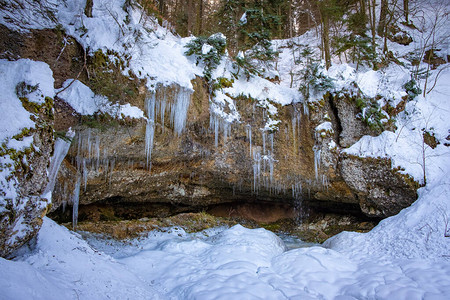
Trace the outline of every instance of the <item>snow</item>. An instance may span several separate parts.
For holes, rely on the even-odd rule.
[[[376,137],[364,136],[356,143],[349,148],[344,150],[346,153],[363,157],[377,157],[392,158],[392,167],[400,167],[404,169],[404,173],[411,175],[414,179],[420,182],[424,183],[424,168],[428,180],[437,180],[446,174],[444,172],[450,168],[450,151],[445,145],[449,130],[448,119],[448,113],[450,110],[450,104],[447,100],[450,93],[450,89],[447,83],[450,82],[450,69],[445,69],[440,74],[440,79],[435,88],[424,98],[421,94],[414,100],[407,103],[405,112],[402,112],[397,120],[397,130],[394,132],[386,131]],[[439,143],[434,150],[426,144],[423,135],[424,131],[432,133]],[[431,76],[436,76],[438,70],[434,70]]]
[[[239,21],[243,24],[246,24],[247,22],[247,15],[245,11],[244,13],[241,17]]]
[[[94,94],[94,92],[87,86],[78,80],[68,79],[63,83],[63,87],[58,90],[58,97],[66,102],[78,113],[82,115],[92,115],[99,112],[106,113],[119,118],[127,117],[134,118],[144,118],[144,112],[140,109],[129,104],[121,105],[110,102],[106,97]]]
[[[358,74],[357,83],[363,93],[368,97],[373,98],[377,95],[378,89],[377,85],[375,84],[380,81],[380,76],[379,72],[372,70],[367,71],[367,72]]]
[[[0,11],[0,22],[13,30],[27,31],[33,29],[53,28],[60,23],[67,34],[73,36],[85,49],[89,49],[91,54],[98,50],[102,50],[105,54],[107,49],[113,50],[122,56],[129,55],[129,67],[140,79],[147,79],[147,87],[153,91],[159,82],[167,86],[176,83],[185,88],[192,89],[191,81],[197,75],[201,76],[202,70],[193,63],[184,55],[185,50],[184,45],[189,42],[190,38],[182,39],[173,35],[169,30],[158,25],[157,20],[148,16],[135,5],[126,7],[125,0],[99,0],[93,1],[92,17],[88,17],[84,14],[85,0],[64,1],[48,0],[36,5],[29,1],[20,1],[24,8],[19,10],[12,7],[11,11],[4,9]],[[46,11],[53,11],[53,18],[49,18]],[[20,25],[22,20],[28,21],[26,27]],[[11,18],[16,22],[7,22]],[[128,68],[123,73],[128,74]]]
[[[294,89],[273,83],[260,77],[254,76],[248,80],[244,78],[239,79],[234,82],[233,87],[223,89],[225,93],[229,93],[232,97],[237,97],[242,94],[253,98],[254,99],[262,101],[269,99],[274,102],[282,105],[286,105],[300,101],[300,95],[298,91]]]
[[[422,169],[415,156],[422,151],[422,143],[417,143],[422,126],[429,128],[441,143],[436,149],[427,148],[427,185],[419,190],[419,200],[397,215],[382,221],[375,229],[366,234],[345,232],[330,239],[322,246],[288,250],[280,239],[272,233],[263,229],[247,229],[239,225],[231,228],[219,228],[195,234],[189,234],[178,228],[172,228],[150,232],[147,237],[123,242],[113,241],[92,235],[87,238],[91,246],[78,236],[46,218],[35,243],[18,253],[14,260],[0,259],[0,296],[7,299],[122,299],[126,298],[147,299],[332,299],[447,299],[450,288],[450,239],[444,236],[450,213],[448,198],[450,193],[449,152],[444,144],[449,125],[445,115],[448,110],[448,72],[443,71],[436,87],[426,98],[420,97],[409,103],[406,110],[413,118],[399,117],[397,132],[383,132],[379,137],[365,137],[345,151],[355,155],[392,158],[394,166],[402,166],[409,174],[420,178]],[[319,129],[330,127],[324,122]]]
[[[68,79],[63,84],[63,86],[58,95],[58,97],[68,103],[77,112],[82,115],[92,115],[97,112],[105,108],[108,104],[108,99],[105,97],[95,95],[91,90],[91,89],[78,80]]]
[[[54,94],[53,85],[53,79],[52,72],[47,64],[41,62],[37,62],[27,59],[22,59],[15,61],[9,61],[1,59],[0,62],[0,89],[2,92],[2,100],[0,103],[0,111],[9,113],[3,113],[0,122],[0,141],[4,141],[11,138],[25,128],[34,128],[34,123],[30,118],[31,114],[24,108],[16,93],[16,86],[23,82],[30,86],[39,86],[34,92],[24,95],[29,101],[42,104],[47,96],[53,98]],[[10,147],[24,148],[24,144],[11,144],[16,142],[10,141]]]
[[[209,53],[214,47],[206,43],[204,45],[203,43],[202,50],[202,54],[205,55]]]
[[[282,240],[274,234],[264,229],[248,229],[239,225],[229,228],[210,229],[196,234],[189,234],[179,228],[163,228],[159,231],[150,231],[147,237],[121,242],[106,239],[90,234],[85,237],[92,247],[78,235],[45,218],[43,226],[33,246],[24,250],[12,261],[0,259],[2,271],[0,284],[1,296],[8,299],[122,299],[127,298],[146,299],[297,299],[393,299],[420,299],[429,297],[435,299],[446,299],[450,284],[450,262],[438,254],[431,259],[417,255],[413,242],[422,243],[426,237],[416,232],[408,244],[400,237],[397,243],[405,248],[404,252],[413,251],[409,259],[401,255],[390,255],[396,252],[388,250],[386,240],[394,241],[391,236],[382,239],[380,234],[386,235],[386,225],[369,239],[361,233],[359,239],[353,238],[349,244],[334,243],[334,249],[328,249],[318,246],[287,250]],[[398,222],[391,225],[392,234],[397,233]],[[429,246],[444,249],[443,245],[431,244]]]
[[[5,299],[105,299],[109,298],[118,299],[160,299],[159,294],[153,289],[142,282],[139,278],[109,256],[94,250],[78,236],[69,232],[68,230],[45,218],[42,228],[37,237],[34,251],[27,251],[19,258],[14,261],[0,259],[1,270],[0,298]]]
[[[239,225],[229,228],[218,228],[191,235],[176,227],[148,233],[147,237],[123,242],[113,241],[91,235],[86,238],[89,244],[78,235],[46,218],[38,235],[27,247],[20,250],[12,260],[0,259],[0,299],[310,299],[447,299],[450,288],[450,240],[449,235],[450,203],[450,151],[446,145],[449,132],[448,113],[450,109],[450,70],[442,65],[431,72],[426,93],[407,103],[405,111],[398,115],[395,132],[386,131],[375,137],[367,136],[343,151],[356,156],[391,158],[392,165],[422,183],[427,184],[418,191],[419,199],[410,207],[383,221],[369,233],[344,232],[330,239],[321,246],[288,250],[280,239],[272,233],[263,229],[247,229]],[[93,17],[88,19],[83,13],[85,1],[56,1],[41,1],[56,12],[55,17],[67,32],[92,51],[111,49],[123,55],[130,54],[129,68],[142,79],[147,79],[148,89],[155,89],[158,84],[169,85],[175,83],[181,86],[184,94],[172,117],[173,123],[188,104],[187,92],[192,90],[191,80],[203,72],[192,59],[184,56],[185,46],[192,38],[180,39],[135,8],[129,7],[129,23],[125,24],[126,13],[122,8],[124,1],[94,0]],[[231,97],[242,95],[250,96],[270,113],[263,131],[277,125],[275,102],[284,105],[303,101],[289,73],[300,71],[291,61],[299,56],[284,46],[290,41],[276,41],[275,46],[282,51],[278,65],[281,83],[277,84],[258,77],[236,79],[232,87],[218,91],[210,109],[224,121],[211,120],[214,127],[222,127],[225,138],[231,122],[240,122],[239,114]],[[41,104],[45,96],[54,97],[52,73],[47,64],[26,60],[10,61],[0,60],[0,88],[3,94],[0,109],[3,113],[0,123],[0,141],[16,149],[24,149],[33,141],[28,137],[20,141],[11,138],[25,128],[32,128],[34,124],[15,93],[16,85],[23,81],[30,85],[39,84],[39,88],[26,97]],[[395,107],[406,94],[403,86],[410,78],[411,66],[402,58],[406,66],[392,65],[382,70],[356,69],[348,63],[335,63],[328,71],[337,92],[354,84],[367,97],[380,96]],[[120,106],[108,102],[106,98],[96,95],[80,81],[74,81],[60,96],[81,114],[92,114],[98,111],[139,118],[145,116],[141,110],[128,104]],[[29,29],[51,27],[57,24],[39,13],[40,8],[27,2],[27,6],[14,12],[0,11],[1,23],[13,29],[28,30],[5,20],[22,16]],[[0,214],[5,211],[5,198],[15,198],[15,180],[6,180],[11,173],[9,168],[0,168],[0,184],[4,193],[0,203]],[[291,41],[312,45],[314,52],[319,51],[320,39],[311,31]],[[388,47],[398,55],[405,55],[424,46],[415,42],[408,46],[400,46],[388,42]],[[225,58],[212,77],[225,76],[230,79],[230,60]],[[439,143],[434,149],[424,143],[423,132],[431,133]],[[270,156],[254,150],[256,175],[261,162]],[[1,156],[0,165],[5,166],[14,163],[9,156]],[[330,130],[330,122],[324,122],[315,129],[319,132]],[[315,149],[316,174],[319,167],[320,149]],[[176,132],[181,132],[185,123],[185,119],[177,121]],[[430,27],[431,17],[423,19],[425,29]],[[411,30],[410,34],[423,35],[427,31]],[[436,41],[449,30],[437,31]],[[157,120],[148,113],[148,122]],[[448,43],[440,51],[448,53]],[[328,147],[335,148],[336,144],[331,140]],[[431,91],[435,78],[438,82]],[[62,86],[67,87],[72,79]]]
[[[130,104],[120,105],[120,113],[121,117],[122,115],[127,117],[139,119],[140,118],[144,118],[144,112],[140,109],[138,107],[132,106]]]
[[[318,125],[315,129],[316,133],[320,134],[320,135],[324,136],[328,133],[332,133],[334,132],[332,127],[332,123],[328,121],[327,121]]]
[[[18,151],[23,151],[28,148],[33,144],[33,135],[28,136],[13,138],[25,129],[35,128],[35,124],[30,118],[32,114],[24,108],[21,101],[17,96],[26,97],[28,101],[40,104],[44,103],[46,97],[54,97],[52,72],[47,64],[42,62],[37,62],[27,59],[21,59],[16,61],[0,60],[0,89],[2,93],[2,98],[0,102],[0,110],[2,113],[0,120],[0,144],[5,144],[6,149],[2,147],[3,152],[8,149]],[[18,184],[14,175],[14,162],[9,153],[5,154],[0,157],[0,213],[7,211],[8,199],[10,204],[15,209],[20,209],[23,204],[16,200]],[[35,91],[28,90],[26,86],[36,86]],[[18,234],[22,228],[18,228]]]

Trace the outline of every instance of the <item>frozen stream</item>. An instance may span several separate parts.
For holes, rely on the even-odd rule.
[[[445,259],[434,260],[415,258],[408,259],[368,254],[360,244],[357,250],[358,256],[341,251],[314,246],[288,250],[285,244],[296,247],[305,245],[289,237],[283,237],[285,242],[273,233],[264,229],[249,229],[239,226],[215,228],[192,234],[175,227],[166,228],[162,231],[151,231],[147,237],[121,242],[89,233],[74,233],[46,218],[36,240],[13,260],[0,259],[0,299],[180,299],[338,299],[342,300],[367,299],[447,299],[450,288],[450,262]],[[351,238],[340,235],[343,239],[339,245],[346,245],[347,252],[351,247]],[[371,250],[377,246],[372,241]]]
[[[230,228],[225,226],[208,229],[195,233],[187,233],[182,229],[178,227],[163,228],[159,230],[150,231],[147,237],[144,237],[120,241],[101,234],[97,234],[88,232],[80,232],[83,238],[95,249],[119,259],[135,255],[140,252],[145,250],[149,251],[153,250],[157,250],[164,245],[168,243],[190,243],[194,244],[198,242],[210,242],[215,236]],[[315,246],[319,246],[319,244],[305,242],[297,237],[287,233],[275,233],[284,244],[287,250],[310,247]]]
[[[147,237],[121,242],[89,233],[82,233],[85,239],[93,248],[108,254],[156,290],[172,299],[335,299],[339,295],[345,295],[343,299],[446,299],[450,286],[446,281],[450,275],[450,264],[441,262],[437,264],[426,260],[390,260],[385,258],[378,260],[364,258],[356,259],[339,252],[313,244],[306,243],[288,234],[277,235],[265,229],[247,229],[239,224],[230,228],[226,227],[211,228],[197,233],[187,233],[179,227],[162,228],[158,231],[150,231]]]

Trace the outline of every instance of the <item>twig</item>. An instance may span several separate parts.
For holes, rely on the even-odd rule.
[[[77,75],[76,78],[65,87],[56,93],[55,96],[57,96],[62,92],[64,91],[72,85],[80,76],[83,70],[85,69],[89,80],[89,72],[87,68],[87,58],[86,49],[84,49],[84,62],[83,66]]]
[[[64,45],[55,61],[55,63],[53,65],[54,68],[56,66],[56,62],[59,60],[65,49],[68,43],[67,39],[68,38],[64,37]]]
[[[450,66],[447,65],[445,66],[439,70],[439,71],[436,76],[434,80],[434,83],[432,87],[428,90],[426,94],[429,94],[435,87],[437,83],[438,78],[441,72]]]

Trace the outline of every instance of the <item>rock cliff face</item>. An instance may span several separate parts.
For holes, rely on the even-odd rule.
[[[210,115],[207,89],[203,80],[199,78],[193,81],[194,88],[185,117],[179,109],[180,93],[191,93],[176,86],[159,86],[154,95],[148,94],[147,101],[154,101],[155,112],[150,126],[144,119],[125,122],[113,125],[103,122],[94,128],[80,125],[67,158],[72,175],[60,178],[55,197],[70,204],[72,189],[77,172],[82,179],[80,198],[80,217],[89,219],[134,218],[154,216],[165,216],[180,212],[210,209],[228,204],[233,205],[263,202],[277,207],[288,205],[297,210],[285,215],[301,214],[305,207],[324,211],[341,212],[345,211],[362,212],[368,216],[385,217],[394,214],[414,201],[416,186],[407,178],[392,170],[389,161],[349,157],[341,154],[341,150],[355,142],[363,135],[372,133],[370,129],[356,117],[357,109],[350,99],[335,98],[327,94],[319,101],[277,107],[280,124],[279,129],[273,132],[263,131],[266,110],[258,106],[252,99],[244,98],[234,99],[242,120],[231,124]],[[180,130],[176,120],[186,118],[185,126]],[[148,103],[140,103],[141,109],[148,107]]]
[[[53,136],[53,101],[49,98],[43,105],[35,105],[30,102],[30,106],[24,105],[33,115],[35,123],[35,128],[30,129],[23,135],[33,137],[32,146],[22,151],[15,151],[5,148],[6,146],[2,144],[1,153],[3,159],[7,154],[12,159],[14,171],[12,172],[10,182],[14,184],[16,191],[16,197],[10,198],[5,193],[3,184],[0,193],[1,197],[5,197],[7,205],[3,207],[0,213],[0,257],[8,257],[15,250],[35,236],[42,225],[42,219],[48,211],[50,202],[43,195],[48,183],[47,170],[53,150],[54,139]],[[2,158],[1,170],[3,173],[5,165]]]
[[[131,103],[145,111],[149,119],[118,120],[100,115],[91,117],[79,116],[62,100],[55,98],[55,131],[63,131],[71,127],[77,132],[68,155],[60,170],[54,193],[52,210],[59,209],[54,215],[60,215],[66,205],[72,205],[77,179],[81,179],[80,204],[80,217],[92,219],[139,218],[149,216],[165,216],[181,212],[206,210],[232,214],[237,210],[251,210],[261,204],[272,207],[279,217],[302,216],[308,208],[319,211],[343,213],[353,212],[375,217],[387,217],[414,202],[417,187],[411,180],[391,169],[389,161],[344,156],[341,151],[366,134],[377,134],[356,117],[359,111],[352,99],[327,95],[319,100],[283,106],[277,105],[279,125],[277,130],[264,132],[268,111],[252,99],[241,96],[234,99],[241,121],[230,123],[210,113],[210,100],[206,83],[200,77],[193,81],[193,92],[177,86],[158,86],[154,95],[146,91],[144,83],[136,78],[124,77],[117,66],[111,66],[101,53],[86,57],[83,48],[73,39],[56,30],[33,31],[25,37],[14,33],[0,26],[0,35],[5,38],[0,43],[1,52],[9,59],[24,57],[47,62],[52,69],[56,88],[69,78],[77,78],[87,84],[94,92],[103,94],[112,100]],[[44,154],[35,170],[42,170],[39,182],[25,178],[22,185],[28,194],[37,197],[47,179],[42,167],[48,163],[52,145],[47,143],[39,147]],[[36,231],[46,208],[35,209],[30,203],[25,209],[33,211],[31,219],[36,221]],[[7,237],[12,229],[4,223],[2,229]],[[45,140],[43,133],[34,136]],[[62,44],[63,37],[70,41]]]

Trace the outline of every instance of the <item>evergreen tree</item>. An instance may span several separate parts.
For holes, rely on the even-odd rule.
[[[346,22],[349,34],[336,38],[336,52],[340,54],[348,52],[352,61],[357,64],[357,69],[362,64],[366,63],[370,66],[375,67],[376,55],[375,47],[371,38],[367,33],[368,29],[368,19],[365,10],[365,5],[360,5],[359,9],[354,9],[348,12],[348,18],[344,21]]]
[[[322,38],[323,55],[325,60],[325,64],[327,69],[331,66],[331,54],[330,45],[331,41],[330,34],[330,30],[331,24],[336,22],[342,19],[343,15],[343,9],[344,5],[338,0],[322,0],[317,2],[320,13],[321,24]]]
[[[218,31],[222,32],[226,36],[228,43],[228,49],[232,54],[237,53],[239,46],[239,21],[245,9],[244,5],[246,0],[223,0],[215,14],[215,18],[218,22]]]
[[[306,45],[301,45],[300,55],[301,55],[300,59],[295,63],[303,66],[303,67],[299,74],[300,80],[299,85],[299,89],[302,94],[307,101],[313,94],[331,89],[333,86],[332,80],[324,73],[324,68],[322,63],[314,57],[312,49]]]
[[[236,57],[236,61],[239,68],[247,68],[246,75],[253,74],[263,75],[269,70],[273,68],[273,62],[278,56],[278,52],[273,50],[271,41],[272,35],[272,30],[278,28],[279,22],[280,20],[278,16],[269,13],[270,10],[266,8],[264,1],[256,1],[251,3],[252,6],[247,8],[246,9],[238,24],[240,30],[242,42],[240,47],[244,54]]]

